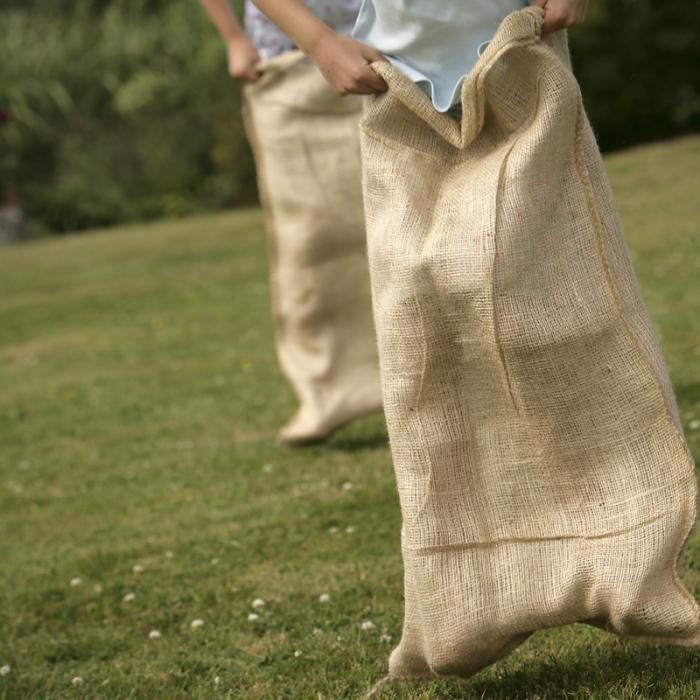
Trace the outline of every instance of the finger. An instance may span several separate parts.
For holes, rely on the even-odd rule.
[[[369,62],[387,62],[386,57],[381,53],[375,49],[371,47],[365,46],[362,52],[363,57]]]
[[[388,87],[385,81],[368,65],[364,70],[361,77],[362,83],[368,87],[374,92],[382,92],[387,91]]]
[[[250,67],[247,71],[243,79],[249,82],[255,82],[261,77],[261,73],[256,67]]]
[[[568,17],[555,9],[546,10],[541,32],[543,36],[555,32],[568,26]]]

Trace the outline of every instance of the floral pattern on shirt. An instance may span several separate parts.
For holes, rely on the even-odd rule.
[[[295,48],[294,43],[280,30],[255,6],[251,0],[246,0],[245,7],[245,22],[246,32],[263,59],[268,59]],[[337,31],[346,34],[351,32],[360,8],[361,0],[306,0],[305,4],[314,14]]]

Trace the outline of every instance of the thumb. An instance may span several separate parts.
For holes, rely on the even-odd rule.
[[[261,72],[254,66],[248,69],[245,76],[245,80],[249,82],[255,82],[261,77]]]
[[[363,57],[370,62],[387,62],[386,57],[374,48],[368,46],[364,46],[362,52]]]

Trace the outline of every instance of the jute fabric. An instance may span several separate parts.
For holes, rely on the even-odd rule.
[[[675,564],[695,518],[696,492],[693,463],[683,437],[669,377],[632,268],[608,179],[571,70],[564,33],[540,41],[541,10],[529,8],[510,14],[463,85],[461,121],[435,111],[426,95],[388,63],[373,64],[389,85],[389,92],[367,98],[361,126],[368,246],[382,374],[384,402],[403,517],[402,546],[405,570],[405,619],[403,637],[390,658],[390,677],[467,676],[511,651],[537,629],[584,621],[624,636],[689,645],[700,643],[699,606],[678,580]]]
[[[269,247],[271,284],[278,356],[282,369],[295,390],[301,406],[292,429],[299,435],[320,435],[353,417],[382,408],[378,359],[373,321],[362,197],[358,123],[363,105],[360,98],[343,99],[333,93],[316,67],[298,51],[284,54],[262,65],[263,76],[245,89],[244,119],[257,164],[259,189],[265,213]]]

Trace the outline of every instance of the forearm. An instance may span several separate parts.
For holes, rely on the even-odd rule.
[[[229,0],[200,0],[203,7],[210,20],[214,24],[223,40],[226,42],[236,40],[244,36],[244,32],[238,20],[229,3]]]
[[[306,6],[302,0],[253,0],[256,6],[293,41],[299,49],[308,55],[312,54],[321,38],[333,33],[332,29],[313,14]]]

